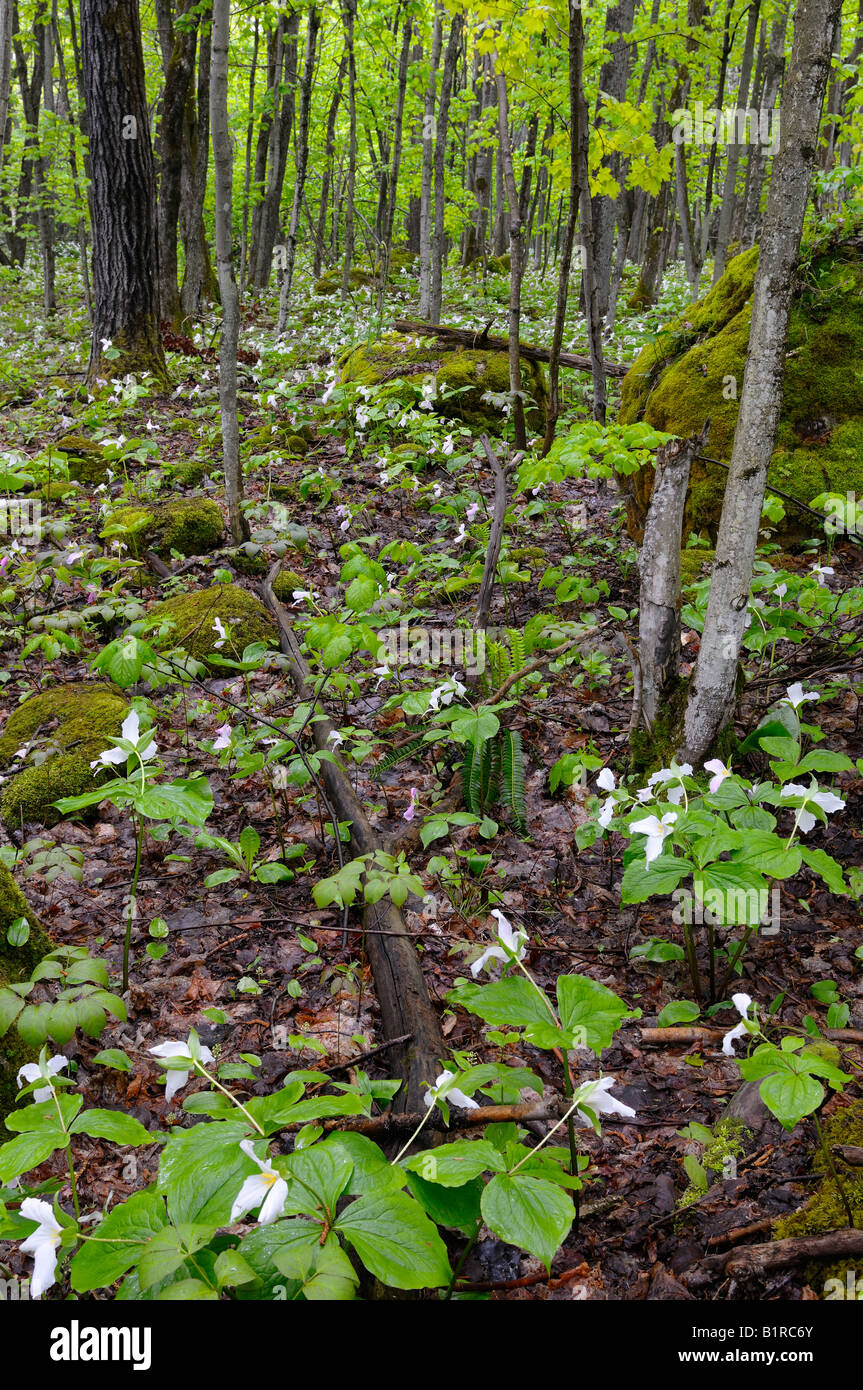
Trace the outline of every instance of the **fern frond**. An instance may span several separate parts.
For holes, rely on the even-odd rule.
[[[499,800],[502,805],[509,808],[518,829],[524,832],[527,823],[523,748],[521,734],[506,730],[499,737],[501,763]]]

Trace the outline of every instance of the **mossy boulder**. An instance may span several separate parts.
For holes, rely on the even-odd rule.
[[[511,267],[511,258],[509,253],[505,253],[499,256],[491,255],[487,260],[486,264],[488,272],[494,274],[509,274]]]
[[[38,963],[54,946],[21,892],[7,867],[0,862],[0,989],[28,978]],[[6,1136],[4,1118],[14,1106],[17,1090],[17,1072],[24,1063],[35,1060],[35,1055],[22,1041],[13,1025],[0,1039],[0,1135]],[[8,942],[7,933],[12,924],[22,916],[27,920],[30,930],[28,940],[22,946],[14,947]]]
[[[221,510],[215,501],[198,497],[171,499],[161,503],[132,505],[120,508],[112,513],[101,533],[103,539],[119,539],[127,545],[132,554],[141,556],[147,549],[166,556],[174,551],[184,556],[207,554],[218,548],[224,540],[224,524]]]
[[[341,292],[343,271],[339,268],[334,268],[328,272],[315,283],[314,292],[319,295],[332,296]],[[374,283],[376,278],[374,273],[354,266],[349,273],[349,289],[357,289]]]
[[[0,799],[0,815],[7,826],[14,827],[34,821],[49,826],[61,818],[53,803],[61,797],[79,794],[93,785],[93,772],[89,764],[109,745],[109,737],[119,733],[129,705],[121,692],[109,683],[71,682],[44,691],[27,699],[11,713],[0,738],[0,770],[8,768],[23,745],[35,740],[34,754],[42,760],[29,764],[4,783]]]
[[[83,495],[78,484],[72,481],[54,480],[41,486],[38,490],[38,496],[46,502],[63,501],[77,494]]]
[[[65,456],[70,480],[91,486],[103,483],[107,480],[107,472],[110,467],[115,472],[114,465],[105,458],[105,451],[99,443],[80,434],[70,433],[58,440],[52,447]]]
[[[807,504],[824,491],[863,494],[863,246],[850,242],[812,260],[795,293],[790,320],[778,439],[767,481]],[[755,248],[732,259],[724,275],[703,299],[688,308],[642,350],[622,384],[621,424],[643,419],[657,429],[686,437],[700,430],[708,416],[711,422],[706,454],[726,462],[730,460],[739,408],[751,322],[752,292],[759,250]],[[725,470],[695,460],[692,468],[684,531],[716,533],[726,481]],[[624,479],[630,534],[640,540],[653,484],[652,467]],[[779,528],[784,535],[809,534],[813,526],[787,503],[786,518]]]
[[[272,586],[275,596],[283,603],[289,605],[293,603],[293,593],[297,590],[306,590],[310,588],[309,582],[292,570],[284,569],[279,572]]]
[[[417,402],[416,386],[422,387],[431,376],[436,380],[435,409],[447,418],[458,418],[476,430],[500,432],[504,418],[502,408],[485,399],[486,395],[505,396],[509,391],[509,363],[507,353],[470,349],[447,350],[439,341],[417,340],[399,335],[393,335],[377,343],[361,345],[350,350],[339,359],[342,381],[383,386],[382,398],[396,399],[408,406]],[[547,392],[544,373],[540,364],[521,358],[522,388],[527,396],[526,417],[529,428],[536,431],[544,426]]]
[[[248,644],[262,642],[276,642],[277,626],[266,608],[254,595],[237,585],[221,584],[189,594],[183,594],[156,604],[136,627],[154,637],[158,646],[164,649],[182,648],[195,659],[204,662],[220,654],[236,660]],[[221,640],[214,622],[218,619],[227,634],[223,647],[215,648],[215,642]],[[165,624],[170,624],[163,633],[158,632]]]
[[[208,473],[208,466],[203,460],[196,458],[186,458],[171,467],[170,474],[171,482],[178,484],[183,487],[197,487]]]

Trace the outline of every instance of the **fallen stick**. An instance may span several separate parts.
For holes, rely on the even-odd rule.
[[[832,1152],[836,1154],[847,1164],[854,1167],[863,1167],[863,1147],[844,1145],[831,1145]]]
[[[435,336],[448,343],[474,349],[486,349],[497,352],[509,352],[508,338],[489,336],[485,329],[478,332],[398,318],[393,324],[399,333],[423,336]],[[592,371],[590,355],[561,352],[559,356],[560,365],[577,370]],[[547,363],[552,359],[550,350],[520,343],[519,347],[520,355],[528,360]],[[606,374],[621,378],[629,372],[629,365],[604,362]]]
[[[412,1133],[425,1120],[424,1131],[445,1132],[467,1128],[480,1128],[493,1123],[540,1121],[557,1121],[564,1112],[562,1101],[538,1101],[512,1105],[490,1105],[471,1110],[451,1109],[450,1126],[446,1125],[441,1113],[437,1111],[428,1118],[428,1110],[412,1113],[390,1113],[377,1117],[336,1117],[322,1122],[326,1131],[345,1129],[384,1141],[400,1139]]]
[[[384,1034],[392,1039],[410,1034],[413,1041],[404,1043],[393,1054],[404,1083],[393,1104],[413,1113],[423,1104],[427,1085],[433,1085],[440,1070],[440,1061],[447,1053],[437,1016],[431,1004],[416,949],[407,929],[400,909],[387,898],[365,906],[364,923],[370,930],[365,938],[365,947],[372,970]],[[382,838],[374,831],[344,770],[334,758],[330,735],[337,731],[327,716],[311,723],[309,731],[318,750],[330,756],[321,764],[320,775],[340,820],[349,822],[353,852],[358,856],[385,849]],[[278,561],[261,585],[262,596],[277,622],[281,649],[287,660],[300,700],[316,701],[309,670],[285,610],[271,587],[281,565]]]
[[[722,1038],[728,1030],[697,1026],[685,1027],[647,1028],[641,1029],[641,1042],[648,1044],[673,1044],[716,1041]],[[822,1036],[831,1041],[845,1043],[863,1043],[863,1030],[855,1029],[825,1029]]]

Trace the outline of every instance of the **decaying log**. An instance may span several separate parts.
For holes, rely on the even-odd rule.
[[[857,1258],[863,1255],[863,1232],[847,1227],[820,1235],[771,1241],[747,1247],[734,1249],[704,1258],[682,1273],[681,1277],[686,1286],[698,1288],[718,1278],[727,1277],[741,1278],[784,1268],[811,1259]]]
[[[415,1112],[424,1104],[425,1083],[433,1084],[440,1071],[440,1060],[447,1052],[437,1016],[431,1004],[415,947],[408,933],[400,910],[388,898],[365,906],[364,922],[369,931],[364,940],[380,1007],[384,1036],[394,1038],[411,1035],[411,1040],[394,1049],[394,1060],[405,1081],[393,1102],[397,1110]],[[319,773],[340,820],[350,822],[352,848],[357,857],[385,848],[382,838],[373,830],[345,772],[336,762],[324,761]],[[286,657],[300,700],[313,702],[315,697],[310,673],[284,607],[276,597],[271,585],[280,567],[279,561],[261,585],[262,597],[277,621],[282,652]],[[311,722],[310,731],[318,751],[332,754],[334,725],[327,717]]]
[[[422,337],[435,336],[452,347],[459,346],[471,349],[486,349],[497,352],[509,352],[509,339],[488,335],[486,328],[478,332],[398,318],[393,324],[398,332]],[[589,372],[592,368],[589,355],[561,352],[559,358],[561,366]],[[520,355],[528,360],[546,363],[550,361],[551,355],[550,350],[520,343]],[[604,367],[607,375],[623,378],[629,370],[629,365],[605,362]]]
[[[837,1155],[847,1164],[854,1167],[863,1167],[863,1147],[846,1145],[831,1145],[832,1152]]]
[[[407,1137],[425,1120],[423,1132],[445,1132],[467,1128],[481,1128],[494,1123],[556,1122],[565,1111],[563,1097],[546,1101],[539,1098],[535,1101],[506,1105],[480,1105],[477,1109],[466,1110],[450,1105],[450,1123],[448,1127],[439,1110],[430,1116],[425,1108],[415,1113],[388,1113],[375,1117],[355,1116],[337,1117],[321,1122],[325,1131],[348,1130],[366,1135],[382,1143]]]

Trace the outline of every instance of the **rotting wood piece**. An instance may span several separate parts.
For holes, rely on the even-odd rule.
[[[486,328],[476,332],[468,330],[404,319],[396,319],[393,325],[399,333],[422,336],[435,336],[450,345],[496,352],[509,352],[509,338],[490,336]],[[589,355],[561,352],[559,356],[560,365],[577,370],[592,371]],[[551,350],[520,343],[519,348],[520,356],[530,361],[548,363],[551,359]],[[622,378],[629,372],[629,365],[605,362],[604,367],[607,375]]]
[[[393,1050],[393,1058],[405,1082],[393,1101],[396,1111],[417,1112],[424,1106],[425,1083],[434,1084],[447,1049],[429,995],[413,941],[407,931],[402,913],[388,898],[365,906],[364,923],[369,930],[364,939],[380,1007],[384,1035],[393,1038],[411,1034],[411,1040]],[[320,775],[340,820],[351,822],[351,845],[356,856],[385,848],[382,837],[374,831],[346,775],[337,762],[323,762]],[[282,562],[277,563],[260,586],[263,599],[277,621],[281,646],[301,700],[314,700],[310,673],[284,608],[273,591],[272,584]],[[318,751],[332,754],[333,723],[325,717],[310,724],[310,732]]]

